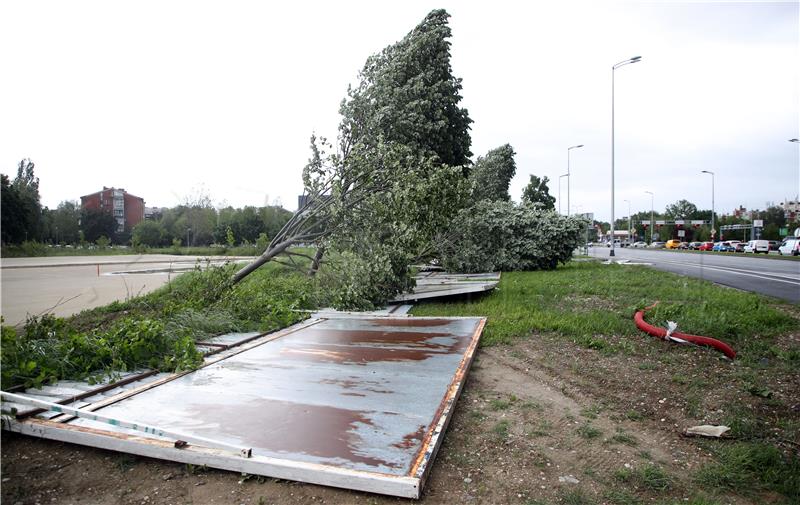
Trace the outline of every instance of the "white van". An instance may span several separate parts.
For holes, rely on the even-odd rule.
[[[744,247],[744,253],[755,253],[753,254],[762,253],[769,254],[769,241],[765,240],[750,240]]]
[[[795,256],[800,255],[800,237],[786,237],[778,250],[781,255],[788,255]]]

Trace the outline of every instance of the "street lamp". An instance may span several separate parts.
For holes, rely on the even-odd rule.
[[[614,222],[615,218],[614,211],[615,198],[614,191],[615,141],[614,136],[615,114],[615,99],[614,88],[615,70],[623,66],[641,61],[641,56],[635,56],[635,57],[622,61],[612,66],[612,103],[611,152],[612,156],[611,165],[611,245],[610,256],[615,256],[614,239],[614,233],[615,229]]]
[[[702,170],[701,173],[711,174],[712,178],[712,204],[711,227],[711,238],[713,243],[716,234],[715,223],[715,176],[714,172],[706,170]]]
[[[628,241],[629,245],[632,243],[630,239],[631,225],[631,209],[630,204],[631,204],[630,200],[625,199],[627,200],[623,200],[623,201],[628,203]]]
[[[567,178],[568,190],[568,217],[570,214],[570,179],[571,181],[570,172],[570,152],[572,149],[581,148],[583,147],[582,143],[581,145],[576,145],[568,148],[567,152],[568,158],[567,169],[568,169],[566,174]]]
[[[569,174],[564,174],[560,176],[559,177],[559,215],[561,215],[562,214],[561,209],[561,179],[564,177],[568,177]],[[569,206],[568,208],[568,214],[569,212]]]
[[[653,239],[653,230],[655,226],[653,221],[654,217],[654,193],[650,191],[646,191],[644,192],[651,195],[651,210],[650,229],[651,233],[650,234],[650,242],[652,245]]]

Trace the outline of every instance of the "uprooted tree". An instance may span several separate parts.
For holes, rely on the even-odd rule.
[[[434,10],[401,41],[368,58],[355,87],[350,87],[340,107],[341,119],[336,147],[323,138],[311,137],[311,158],[303,171],[304,203],[274,237],[262,255],[236,273],[231,281],[238,282],[267,262],[275,261],[303,269],[302,256],[311,261],[310,275],[316,273],[324,257],[329,268],[319,271],[336,279],[332,303],[338,307],[364,307],[382,302],[413,285],[409,266],[420,259],[442,258],[452,270],[467,271],[503,269],[551,268],[570,257],[578,235],[579,221],[543,211],[537,204],[517,206],[509,201],[508,186],[516,170],[513,148],[506,144],[479,158],[473,168],[470,159],[469,113],[459,106],[462,81],[451,74],[448,14],[443,10]],[[316,253],[311,257],[293,246],[315,245]],[[500,260],[492,259],[496,245]],[[546,178],[540,188],[547,195]]]
[[[525,204],[518,205],[512,202],[484,200],[470,208],[462,210],[453,222],[449,238],[441,247],[441,261],[448,270],[463,272],[507,271],[522,270],[547,270],[556,268],[558,264],[568,261],[585,236],[587,221],[577,217],[567,217],[537,205]]]
[[[340,108],[342,116],[336,149],[324,139],[312,138],[312,156],[303,173],[305,202],[272,241],[261,256],[235,274],[232,282],[238,282],[270,260],[293,263],[293,258],[305,255],[290,248],[300,244],[316,244],[318,253],[311,257],[313,273],[327,250],[336,251],[349,261],[368,265],[369,274],[361,283],[374,285],[365,297],[376,300],[409,287],[408,264],[436,252],[435,239],[467,201],[470,148],[469,119],[466,109],[459,108],[461,81],[453,76],[450,63],[448,14],[443,10],[434,10],[401,41],[370,57],[359,75],[359,85],[350,89]],[[364,288],[350,286],[355,293],[342,299],[358,298]]]

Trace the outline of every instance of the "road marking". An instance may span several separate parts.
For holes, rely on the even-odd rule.
[[[732,267],[728,267],[716,265],[709,265],[698,263],[683,262],[668,260],[660,260],[661,263],[667,263],[682,266],[686,266],[695,267],[701,269],[708,269],[745,276],[753,277],[769,281],[780,282],[795,285],[800,285],[800,277],[796,278],[792,276],[787,276],[783,274],[777,274],[767,273],[749,270],[735,269]],[[650,260],[657,264],[660,261]]]

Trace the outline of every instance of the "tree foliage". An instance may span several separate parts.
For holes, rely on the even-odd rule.
[[[472,182],[472,197],[473,201],[488,200],[495,200],[510,201],[510,196],[508,191],[510,183],[516,172],[516,165],[514,160],[515,152],[510,144],[506,144],[488,152],[485,157],[479,157],[472,168],[470,174]]]
[[[35,164],[29,159],[23,159],[18,164],[16,176],[12,182],[5,174],[0,181],[0,187],[2,202],[2,242],[7,243],[19,243],[30,240],[40,240],[42,231],[41,220],[42,211],[39,192],[39,180],[34,173]]]
[[[517,205],[512,202],[484,200],[467,209],[462,210],[454,221],[450,239],[442,249],[442,261],[447,270],[463,272],[473,272],[554,269],[558,264],[570,260],[573,250],[585,241],[587,222],[582,218],[566,216],[528,204]]]
[[[292,261],[290,246],[302,243],[318,245],[313,272],[325,251],[333,251],[332,258],[351,262],[362,274],[355,278],[341,277],[339,285],[349,293],[340,297],[341,303],[354,306],[380,301],[407,287],[410,281],[408,265],[417,258],[432,254],[435,249],[434,239],[447,227],[455,213],[466,203],[467,187],[465,175],[470,154],[469,119],[466,109],[459,108],[461,81],[453,76],[450,64],[448,14],[441,9],[432,12],[402,40],[368,59],[359,76],[359,85],[350,89],[340,108],[342,117],[336,149],[323,138],[311,137],[311,158],[303,173],[306,203],[273,238],[265,253],[234,276],[235,283],[263,264],[281,255]]]
[[[116,235],[118,224],[111,212],[99,209],[83,209],[81,213],[81,223],[80,227],[85,240],[89,242],[96,242],[100,237],[104,236],[113,242]]]
[[[671,219],[685,220],[690,219],[695,219],[698,211],[696,205],[684,199],[681,199],[674,203],[667,206],[665,210],[666,216]]]
[[[431,11],[424,20],[399,42],[368,58],[360,74],[360,83],[354,88],[348,89],[348,97],[339,109],[343,119],[339,128],[345,157],[351,148],[359,143],[368,148],[375,148],[379,142],[403,145],[425,155],[435,154],[441,164],[452,166],[465,166],[469,165],[471,139],[468,131],[471,120],[466,109],[459,107],[462,80],[453,76],[450,61],[450,43],[451,31],[448,25],[449,16],[444,9]]]
[[[523,203],[532,204],[538,204],[543,210],[555,210],[555,197],[550,195],[548,186],[549,178],[546,176],[540,179],[538,176],[531,174],[529,184],[523,189],[522,199]]]

